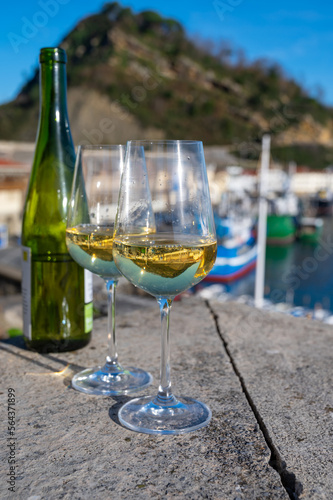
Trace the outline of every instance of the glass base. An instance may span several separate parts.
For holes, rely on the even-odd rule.
[[[125,404],[120,410],[118,414],[119,421],[126,427],[134,431],[150,434],[181,434],[197,430],[207,425],[211,418],[211,411],[205,404],[190,398],[185,397],[177,398],[173,397],[170,402],[162,402],[156,397],[149,396],[134,399]]]
[[[107,363],[102,367],[88,368],[76,374],[72,380],[72,387],[77,390],[87,394],[108,396],[125,395],[142,389],[150,385],[152,381],[151,374],[140,369],[131,367],[125,369],[117,365],[108,365]]]

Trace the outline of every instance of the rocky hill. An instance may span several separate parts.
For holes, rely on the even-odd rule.
[[[248,64],[242,61],[231,62],[230,50],[209,50],[188,38],[182,26],[176,20],[163,18],[155,12],[147,11],[136,14],[116,3],[104,5],[101,12],[82,20],[59,44],[68,52],[68,102],[71,126],[75,142],[98,143],[123,142],[130,138],[163,138],[202,139],[206,145],[228,145],[230,151],[240,158],[257,158],[261,136],[265,132],[272,133],[274,157],[286,162],[291,160],[316,168],[322,168],[333,162],[333,111],[310,96],[298,83],[286,76],[276,64],[263,61]],[[39,99],[38,76],[37,70],[34,77],[28,81],[14,101],[0,107],[0,138],[14,140],[34,140],[37,128]]]

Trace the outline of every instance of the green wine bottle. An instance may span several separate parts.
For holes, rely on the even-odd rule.
[[[67,112],[66,89],[66,52],[60,48],[43,48],[40,52],[40,113],[35,152],[23,215],[22,234],[22,284],[24,335],[28,347],[39,352],[56,352],[77,349],[89,343],[92,327],[92,275],[74,262],[68,253],[65,240],[67,210],[75,164],[75,152],[70,130]]]

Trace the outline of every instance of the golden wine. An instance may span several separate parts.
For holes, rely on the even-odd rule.
[[[66,230],[66,241],[69,252],[73,259],[83,267],[104,278],[112,278],[117,279],[120,275],[114,262],[112,253],[113,247],[113,238],[114,229],[112,225],[106,226],[97,226],[86,224],[82,224]]]
[[[116,237],[113,246],[113,255],[117,266],[123,275],[135,285],[155,296],[173,297],[202,280],[212,268],[216,258],[217,246],[216,240],[212,237],[200,238],[196,236],[188,235],[160,234],[159,235],[154,234],[142,236],[132,235],[122,238]]]

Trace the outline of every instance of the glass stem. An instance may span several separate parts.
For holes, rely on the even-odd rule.
[[[169,405],[176,401],[176,400],[172,393],[170,374],[170,344],[169,329],[170,311],[172,303],[172,299],[162,298],[158,298],[161,316],[161,356],[160,379],[160,383],[157,396],[154,402],[160,405]]]
[[[118,366],[118,358],[116,342],[115,319],[115,292],[117,281],[105,279],[106,286],[107,290],[108,302],[108,320],[107,324],[108,340],[108,353],[106,359],[107,366],[108,365]]]

